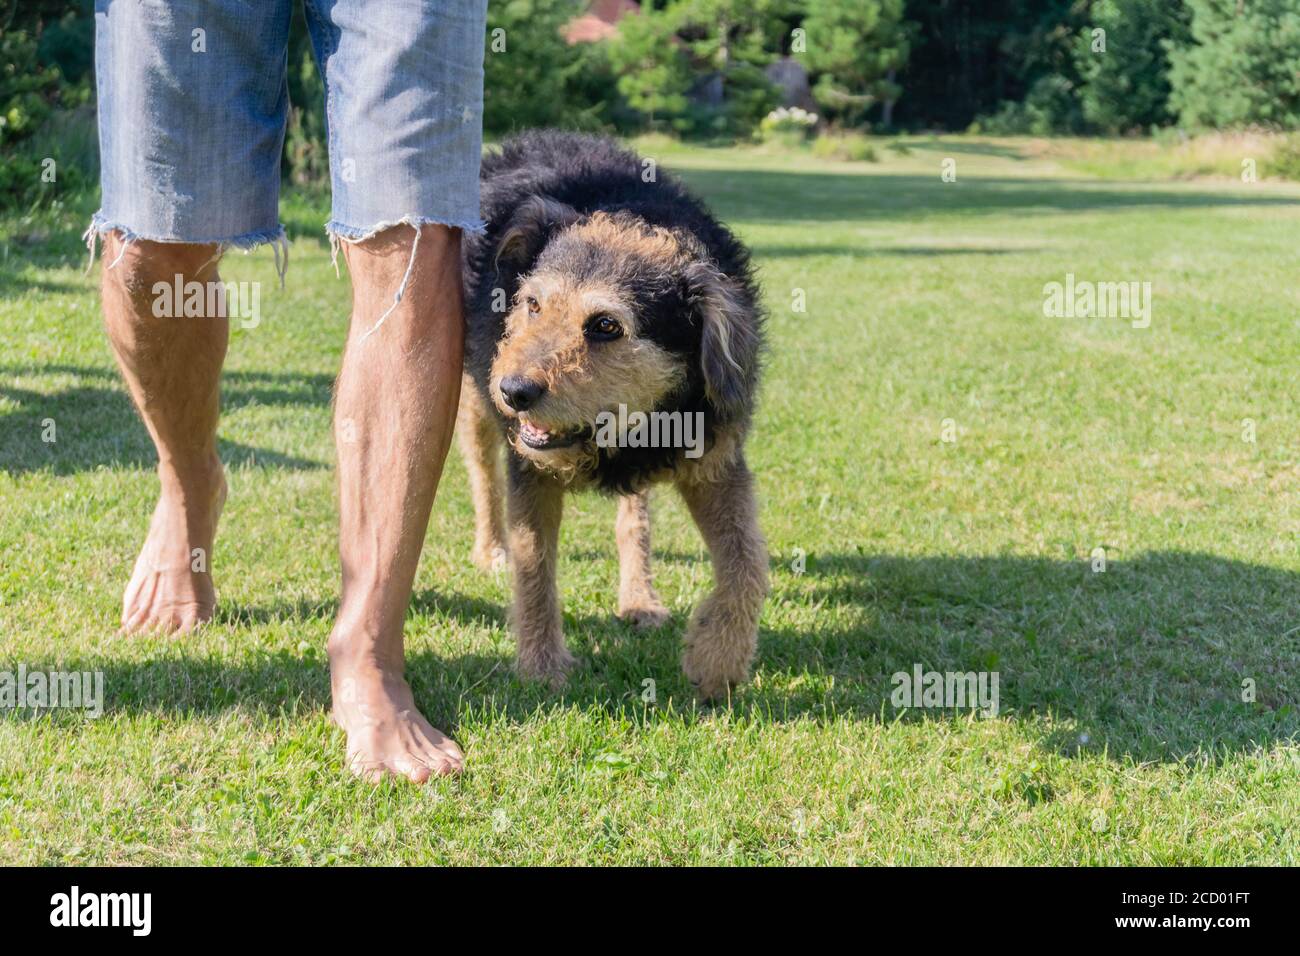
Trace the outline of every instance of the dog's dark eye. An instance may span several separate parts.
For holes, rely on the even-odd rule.
[[[615,339],[621,336],[623,331],[622,325],[615,319],[608,315],[597,315],[588,320],[585,330],[585,334],[588,339],[595,341],[607,341]]]
[[[540,312],[540,305],[537,299],[532,296],[527,296],[526,301],[527,309],[530,316],[537,316]]]

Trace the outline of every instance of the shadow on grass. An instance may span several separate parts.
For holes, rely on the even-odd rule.
[[[992,256],[1040,253],[1042,249],[1030,247],[1005,248],[991,247],[884,247],[854,246],[843,244],[821,245],[771,245],[755,244],[751,246],[751,253],[758,259],[769,257],[782,258],[849,255],[858,258],[875,258],[912,257],[931,258],[980,255]]]
[[[1163,186],[1146,183],[1118,184],[1099,180],[961,175],[955,183],[943,183],[938,175],[868,172],[860,175],[836,172],[766,170],[738,167],[681,168],[673,172],[710,203],[723,218],[786,226],[792,221],[907,221],[945,213],[977,215],[1011,212],[1049,215],[1108,210],[1300,207],[1300,198],[1236,189],[1209,191],[1175,183]],[[49,223],[14,246],[21,259],[39,267],[70,265],[86,257],[81,235],[94,204],[89,196],[78,199],[86,211]],[[326,194],[319,189],[299,187],[285,192],[280,215],[292,240],[313,239],[323,248],[329,246],[322,225],[329,212]],[[945,140],[908,142],[909,149],[1022,159],[1015,147]],[[60,283],[46,287],[47,279],[15,275],[0,278],[0,291],[20,292],[25,288],[51,292],[77,292],[78,286]],[[929,254],[896,250],[869,254]],[[937,250],[935,254],[952,255],[958,250]],[[824,254],[824,250],[810,251],[790,254]],[[993,250],[962,250],[989,254]]]
[[[17,406],[0,414],[0,472],[15,474],[42,471],[63,475],[109,467],[152,469],[157,464],[156,452],[115,370],[90,366],[49,365],[45,366],[0,366],[0,398]],[[332,381],[327,375],[226,371],[222,378],[224,412],[252,405],[329,405]],[[309,470],[326,467],[323,463],[235,442],[219,439],[219,454],[227,465]],[[75,383],[50,392],[38,391],[15,384],[16,379],[41,376],[69,376]],[[56,441],[45,442],[46,422],[52,419]]]
[[[99,272],[103,267],[102,246],[98,249],[89,285],[73,283],[49,283],[42,279],[19,274],[18,269],[25,265],[40,269],[75,267],[86,271],[89,261],[89,251],[83,236],[94,213],[100,206],[100,191],[95,187],[62,194],[62,210],[42,209],[29,220],[16,213],[0,214],[0,253],[8,249],[8,260],[0,258],[0,294],[15,295],[27,289],[55,292],[87,292],[98,285]],[[329,241],[324,226],[330,215],[330,198],[328,188],[296,185],[283,190],[280,217],[290,241],[313,240],[321,249],[329,250]]]
[[[451,626],[484,628],[501,634],[500,653],[459,654],[425,649],[421,625],[411,635],[407,670],[418,699],[435,723],[454,730],[465,711],[484,711],[522,723],[541,711],[595,707],[639,720],[654,720],[670,704],[689,722],[720,710],[761,723],[845,720],[868,722],[968,720],[969,710],[896,710],[891,701],[895,672],[998,672],[1001,719],[1022,722],[1039,736],[1042,747],[1070,755],[1085,751],[1162,762],[1194,757],[1214,761],[1300,735],[1297,676],[1300,671],[1300,574],[1205,555],[1156,552],[1094,573],[1087,562],[1013,557],[811,556],[803,576],[777,565],[767,618],[807,616],[826,623],[811,627],[763,627],[754,679],[727,704],[697,708],[677,662],[685,622],[681,615],[655,631],[641,632],[609,615],[565,616],[566,635],[581,665],[562,693],[517,680],[512,671],[505,610],[494,601],[424,590],[412,602],[436,633]],[[108,712],[212,713],[234,708],[266,712],[329,707],[325,656],[315,647],[302,654],[246,648],[229,657],[192,657],[178,644],[177,653],[142,663],[118,663],[109,658],[60,662],[65,669],[104,670]],[[333,620],[337,603],[326,599],[263,607],[226,607],[214,625],[219,628],[310,620],[316,633]],[[654,680],[659,704],[647,714],[641,698],[647,680]]]
[[[908,150],[937,151],[949,155],[974,155],[1023,161],[1028,158],[1022,149],[1015,146],[976,141],[967,142],[957,138],[946,137],[933,139],[909,139],[904,142]]]
[[[60,280],[54,280],[15,271],[0,269],[0,297],[16,297],[27,292],[55,295],[68,294],[86,294],[88,291],[84,285]]]
[[[1079,212],[1144,209],[1190,210],[1216,208],[1300,208],[1300,198],[1232,190],[1206,191],[1175,185],[1157,189],[1148,184],[1125,186],[1097,181],[966,176],[953,183],[943,183],[938,175],[864,174],[718,168],[679,170],[680,178],[708,201],[724,219],[733,218],[754,224],[787,225],[792,221],[907,221],[938,214],[978,215],[1006,213],[1056,215]]]

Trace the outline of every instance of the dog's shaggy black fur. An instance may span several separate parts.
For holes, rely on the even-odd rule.
[[[490,365],[504,333],[505,304],[513,301],[523,277],[543,262],[579,279],[610,278],[636,293],[638,329],[643,337],[682,358],[686,374],[678,390],[661,403],[661,411],[704,412],[706,446],[715,440],[719,428],[730,426],[746,431],[757,384],[762,317],[747,249],[674,178],[648,166],[640,157],[605,138],[555,131],[534,131],[515,136],[484,157],[481,174],[483,233],[467,237],[464,244],[467,319],[466,370],[490,407]],[[589,244],[563,242],[563,230],[599,212],[671,230],[680,238],[699,267],[688,272],[666,271],[663,263],[633,255],[619,257]],[[633,491],[678,465],[680,450],[668,448],[596,450],[598,463],[589,476],[597,486],[610,490]],[[725,279],[731,327],[710,333],[705,313],[718,289],[700,281],[712,274]]]

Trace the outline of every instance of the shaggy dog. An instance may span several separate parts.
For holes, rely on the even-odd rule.
[[[757,523],[754,483],[742,454],[757,385],[762,318],[746,249],[677,182],[607,139],[541,130],[513,138],[484,158],[481,175],[484,233],[465,239],[466,370],[457,429],[470,476],[476,513],[475,563],[487,568],[510,561],[519,672],[560,686],[574,662],[564,643],[556,581],[556,553],[563,493],[590,488],[619,495],[616,535],[620,565],[618,616],[642,627],[657,627],[669,617],[651,582],[647,490],[653,483],[674,482],[701,532],[714,564],[714,589],[697,608],[688,626],[681,664],[702,698],[715,698],[748,677],[767,580],[767,551]],[[507,445],[505,515],[499,462],[502,445]],[[638,416],[660,426],[632,427]]]

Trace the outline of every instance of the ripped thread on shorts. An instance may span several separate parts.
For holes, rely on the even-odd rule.
[[[441,225],[467,233],[478,233],[483,231],[486,224],[481,220],[454,221],[414,216],[406,216],[399,220],[381,222],[366,231],[353,228],[334,220],[327,223],[325,229],[330,238],[332,263],[339,276],[338,257],[341,243],[356,244],[370,239],[383,232],[401,225],[408,225],[416,232],[405,273],[395,293],[393,301],[371,328],[361,335],[360,341],[364,341],[380,328],[404,297],[413,274],[422,228],[427,225]]]
[[[341,241],[353,244],[365,241],[386,230],[403,224],[411,226],[415,233],[406,270],[394,296],[392,304],[385,310],[372,327],[362,334],[359,341],[363,342],[378,330],[400,303],[405,294],[414,270],[418,248],[421,237],[421,223],[408,217],[396,222],[379,224],[369,232],[357,237],[346,236],[333,229],[329,230],[332,254],[331,258],[336,271],[336,277],[339,273],[337,259]]]
[[[105,270],[111,270],[119,264],[131,244],[140,240],[167,243],[180,243],[196,245],[211,245],[215,247],[213,254],[198,271],[200,272],[231,248],[238,249],[246,254],[261,245],[268,244],[272,246],[280,288],[284,290],[289,258],[289,244],[283,225],[272,231],[263,231],[246,234],[232,239],[212,240],[189,240],[161,239],[139,234],[119,224],[110,222],[96,213],[82,237],[89,252],[86,275],[93,269],[99,235],[116,231],[121,239],[121,248],[113,261],[105,266]]]

